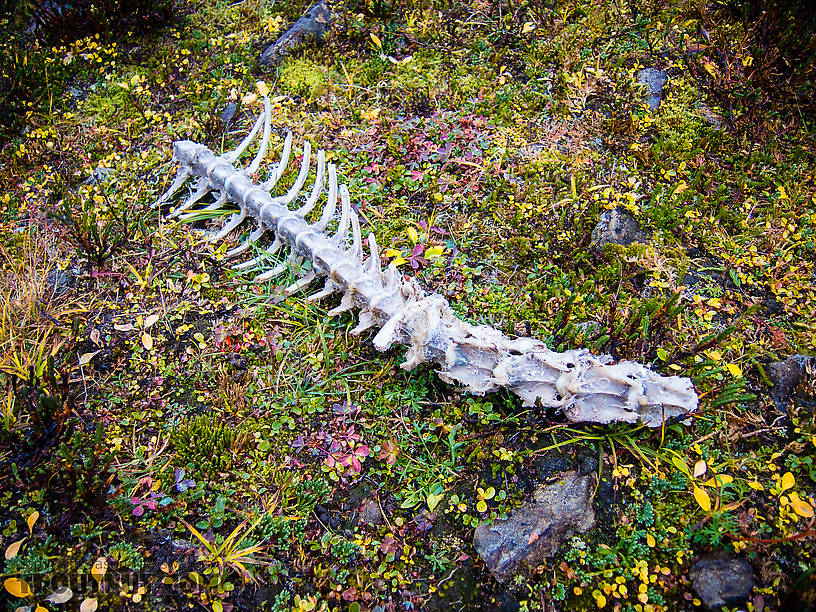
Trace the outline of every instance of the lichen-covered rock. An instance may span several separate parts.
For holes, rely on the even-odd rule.
[[[693,588],[708,610],[718,611],[725,606],[733,607],[743,605],[753,589],[753,573],[751,565],[747,560],[740,558],[714,558],[701,558],[693,566],[690,572]]]
[[[359,512],[358,517],[359,523],[364,525],[377,526],[384,524],[384,518],[379,505],[376,500],[369,498],[362,503],[358,511]]]
[[[641,230],[637,221],[633,215],[623,208],[616,208],[603,211],[599,216],[599,220],[592,232],[591,237],[592,244],[600,248],[607,244],[616,244],[626,246],[635,242],[646,242],[648,237],[646,233]]]
[[[773,384],[771,395],[778,410],[785,412],[794,398],[798,387],[809,380],[813,381],[816,374],[816,357],[797,354],[782,361],[774,362],[768,366],[768,377]]]
[[[646,68],[639,71],[638,76],[638,82],[646,86],[649,94],[647,100],[650,110],[654,111],[658,109],[661,103],[663,90],[669,79],[667,71],[653,68]]]
[[[533,495],[533,500],[514,511],[506,520],[500,520],[490,525],[480,524],[474,532],[474,547],[487,566],[492,575],[500,582],[505,583],[518,571],[535,568],[542,560],[556,551],[560,544],[576,532],[589,530],[595,525],[595,516],[592,504],[595,481],[595,474],[581,476],[576,472],[569,472],[553,484],[539,485]]]
[[[323,35],[330,29],[332,13],[328,3],[324,0],[320,0],[315,3],[274,43],[267,47],[260,57],[258,63],[263,66],[274,66],[295,49],[312,41],[322,41]]]

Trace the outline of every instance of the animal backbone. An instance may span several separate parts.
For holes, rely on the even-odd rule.
[[[306,298],[309,303],[342,293],[339,305],[328,312],[332,316],[357,308],[360,321],[351,333],[360,334],[371,328],[380,328],[372,340],[379,352],[399,343],[408,347],[404,369],[409,370],[424,362],[434,362],[441,380],[480,395],[506,387],[521,398],[525,406],[558,407],[571,422],[642,422],[653,428],[696,411],[699,401],[689,378],[672,376],[664,377],[633,361],[612,362],[610,355],[596,356],[583,349],[556,353],[535,338],[510,338],[490,326],[474,326],[457,318],[446,299],[435,293],[427,294],[413,278],[403,276],[393,264],[383,270],[375,235],[368,235],[369,256],[365,257],[358,216],[352,207],[347,185],[338,186],[336,166],[327,162],[324,150],[317,151],[314,181],[308,194],[304,188],[312,161],[311,145],[305,141],[299,174],[284,196],[269,194],[284,173],[292,151],[292,134],[286,136],[280,161],[270,169],[267,180],[259,184],[251,180],[267,154],[271,129],[271,106],[266,97],[264,111],[237,149],[219,156],[203,145],[187,140],[174,142],[173,159],[181,165],[169,189],[154,203],[158,208],[167,203],[189,178],[196,180],[190,195],[168,215],[186,219],[230,205],[239,208],[210,240],[221,240],[251,216],[257,226],[243,243],[225,253],[230,258],[253,249],[260,255],[232,267],[238,270],[257,269],[285,246],[290,253],[273,267],[255,278],[260,283],[288,273],[290,269],[310,269],[284,290],[288,296],[308,287],[319,278],[325,278],[323,288]],[[259,149],[249,166],[243,169],[235,163],[262,131]],[[325,202],[319,219],[310,223],[307,219],[325,192]],[[265,250],[252,246],[267,234],[274,239]],[[201,201],[213,191],[215,201],[205,206]]]

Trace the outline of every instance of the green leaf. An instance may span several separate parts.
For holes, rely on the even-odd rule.
[[[444,492],[439,494],[429,494],[426,499],[426,502],[430,511],[433,512],[438,505],[440,501],[444,498]]]

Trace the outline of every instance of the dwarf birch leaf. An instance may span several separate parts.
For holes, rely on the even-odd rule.
[[[80,604],[80,612],[95,612],[98,608],[98,600],[95,598],[87,598]]]
[[[39,511],[35,511],[25,520],[29,528],[30,534],[33,534],[33,527],[39,517]]]
[[[6,549],[5,554],[5,559],[10,560],[16,557],[19,552],[21,546],[25,539],[25,538],[13,543]]]
[[[791,472],[787,472],[781,477],[780,491],[785,491],[792,488],[795,484],[795,478]]]
[[[108,567],[107,561],[105,557],[99,557],[93,565],[91,569],[91,576],[100,584],[105,575],[107,571]]]
[[[28,584],[22,579],[13,577],[5,579],[4,586],[6,591],[15,597],[22,598],[30,596],[32,592]]]
[[[790,503],[797,515],[798,515],[804,518],[810,518],[814,517],[814,509],[810,504],[799,497],[797,493],[790,493]]]
[[[97,350],[92,352],[86,353],[80,356],[79,361],[79,365],[82,366],[86,365],[90,362],[93,357],[101,351]]]
[[[699,505],[705,512],[709,512],[711,508],[711,501],[709,496],[707,492],[694,484],[694,490],[693,492],[695,499]]]
[[[44,598],[45,601],[56,604],[61,604],[66,602],[70,600],[73,596],[72,590],[68,587],[58,587],[55,591]]]

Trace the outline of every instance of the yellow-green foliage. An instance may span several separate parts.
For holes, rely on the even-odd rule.
[[[290,58],[281,65],[279,74],[280,84],[284,89],[312,100],[326,94],[329,81],[336,82],[338,78],[334,72],[308,59],[302,58],[295,59]]]

